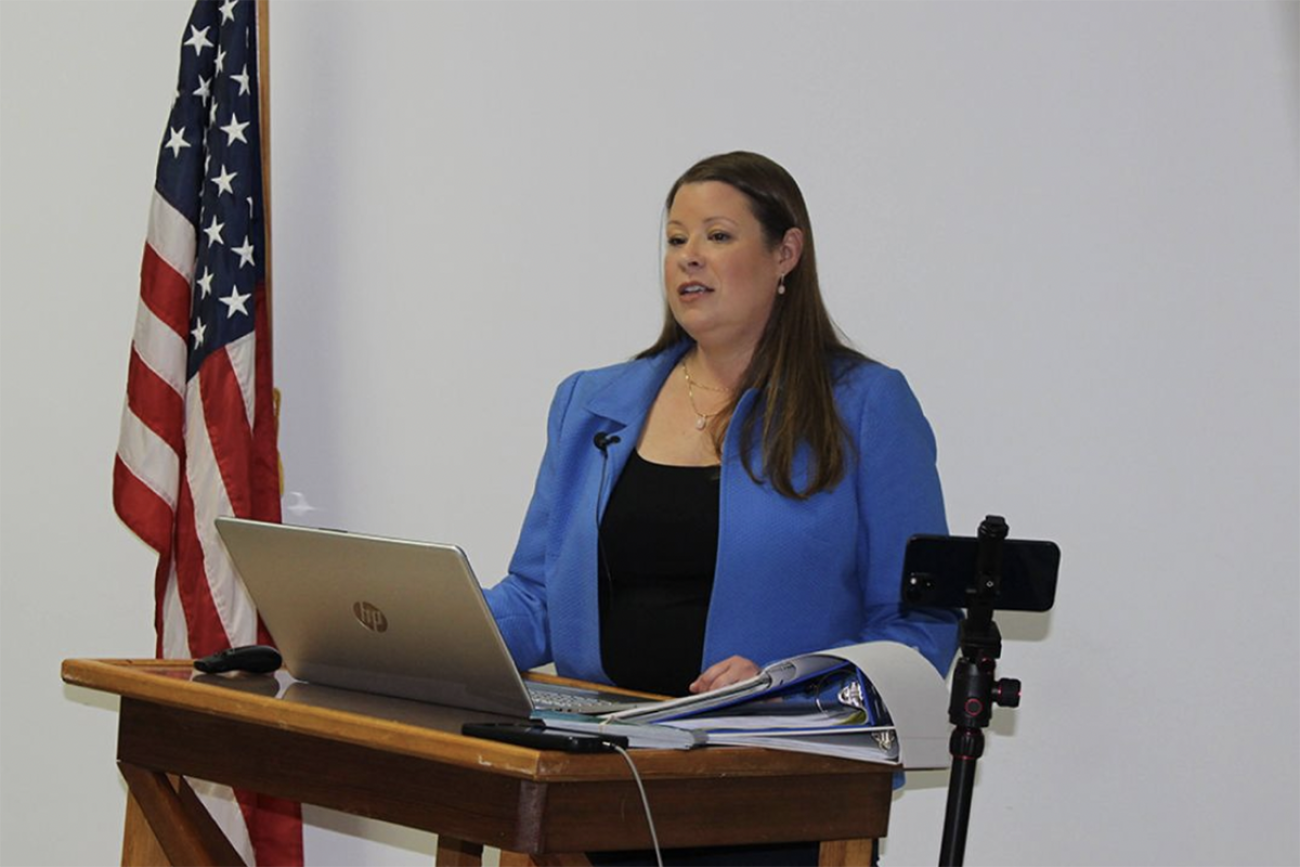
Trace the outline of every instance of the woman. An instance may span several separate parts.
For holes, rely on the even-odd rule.
[[[681,176],[668,193],[664,260],[665,322],[658,342],[627,363],[572,375],[560,385],[550,410],[547,449],[508,576],[486,595],[517,665],[525,670],[554,660],[559,674],[667,695],[711,690],[753,675],[761,664],[796,654],[871,640],[895,640],[915,647],[942,673],[955,654],[957,612],[901,610],[899,602],[902,557],[908,536],[947,532],[931,430],[902,375],[844,346],[820,298],[811,225],[799,187],[781,166],[757,154],[737,152],[706,158]]]

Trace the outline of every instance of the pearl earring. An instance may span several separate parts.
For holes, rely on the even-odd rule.
[[[777,293],[779,295],[784,295],[786,291],[786,288],[784,284],[784,275],[781,275],[778,280]]]

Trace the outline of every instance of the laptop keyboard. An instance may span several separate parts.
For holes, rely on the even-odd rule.
[[[601,698],[596,695],[579,691],[563,691],[534,684],[527,684],[527,688],[535,709],[550,711],[591,714],[600,714],[626,709],[642,702],[631,702],[617,701]]]

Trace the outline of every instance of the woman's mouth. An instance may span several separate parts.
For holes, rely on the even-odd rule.
[[[696,282],[684,283],[678,287],[678,295],[683,298],[694,297],[713,292],[714,290],[709,286]]]

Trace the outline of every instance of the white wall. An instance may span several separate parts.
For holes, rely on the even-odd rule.
[[[864,350],[906,371],[937,430],[952,527],[970,534],[986,512],[1006,514],[1015,536],[1057,539],[1065,554],[1057,609],[1049,616],[1005,615],[1002,673],[1026,681],[1024,706],[997,712],[974,798],[969,864],[1290,864],[1298,862],[1300,541],[1300,283],[1297,154],[1300,149],[1300,6],[1294,3],[964,4],[774,3],[278,3],[272,7],[273,191],[278,366],[287,485],[316,507],[303,521],[464,544],[486,583],[503,573],[533,481],[551,389],[567,371],[617,361],[651,341],[657,326],[658,219],[666,185],[695,158],[737,146],[771,154],[799,178],[811,206],[831,312]],[[105,864],[117,858],[124,794],[111,761],[115,703],[57,681],[61,658],[151,653],[151,556],[113,517],[108,494],[153,160],[171,94],[186,3],[0,3],[3,451],[0,864]],[[312,809],[309,864],[428,863],[431,837]],[[943,815],[945,775],[917,774],[895,804],[886,864],[934,863]]]

